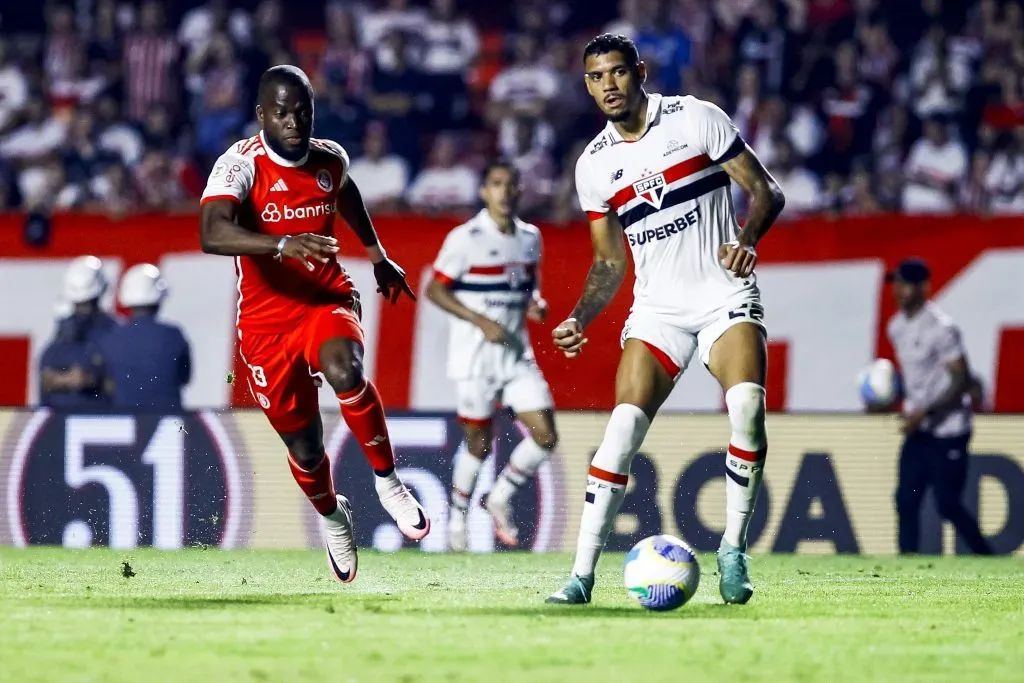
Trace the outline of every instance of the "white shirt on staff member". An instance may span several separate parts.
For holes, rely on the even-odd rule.
[[[887,335],[895,351],[902,375],[904,387],[904,412],[908,413],[926,408],[942,396],[952,380],[947,364],[967,357],[960,332],[949,316],[933,303],[929,302],[911,318],[902,311],[895,314],[887,324]],[[971,431],[972,423],[971,400],[966,391],[959,405],[939,414],[929,416],[922,424],[921,429],[937,437],[948,438],[961,436]]]

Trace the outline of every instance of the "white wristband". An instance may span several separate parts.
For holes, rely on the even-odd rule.
[[[281,260],[283,256],[283,251],[285,247],[288,240],[292,236],[286,235],[280,239],[277,245],[275,256],[276,259]]]

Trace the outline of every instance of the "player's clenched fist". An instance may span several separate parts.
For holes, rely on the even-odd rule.
[[[723,267],[732,272],[739,277],[747,277],[752,274],[757,262],[757,253],[753,246],[740,244],[737,240],[719,246],[719,257]]]
[[[583,336],[583,329],[579,322],[574,318],[569,318],[564,321],[553,330],[552,334],[555,345],[562,351],[567,358],[574,358],[580,354],[583,346],[587,343],[588,339]]]
[[[295,236],[289,236],[283,239],[283,243],[279,251],[279,257],[293,258],[302,261],[309,271],[313,271],[315,267],[310,258],[323,263],[328,263],[339,250],[336,238],[312,233],[306,233]]]

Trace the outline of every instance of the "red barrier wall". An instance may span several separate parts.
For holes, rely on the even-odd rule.
[[[989,249],[1024,255],[1024,223],[1016,219],[984,219],[973,217],[877,217],[868,219],[806,220],[777,225],[760,246],[761,264],[788,264],[882,260],[887,269],[908,255],[922,256],[931,264],[936,293]],[[158,262],[165,254],[198,251],[198,220],[193,216],[139,216],[116,221],[101,216],[63,215],[54,217],[52,243],[41,249],[23,243],[21,216],[0,216],[0,259],[70,258],[84,253],[121,256],[126,266],[143,261]],[[532,329],[540,363],[551,384],[557,404],[562,408],[605,409],[612,404],[612,378],[618,354],[619,333],[630,303],[631,275],[617,299],[589,331],[591,341],[582,357],[572,362],[562,358],[548,343],[550,325]],[[572,308],[590,263],[589,237],[584,224],[563,227],[542,225],[545,254],[541,271],[544,294],[551,305],[552,325]],[[415,333],[415,306],[405,301],[383,309],[378,350],[377,380],[392,407],[408,406],[413,359],[409,347]],[[377,228],[390,255],[413,276],[429,264],[454,221],[434,218],[383,216],[376,219]],[[999,345],[999,370],[991,388],[996,410],[1024,412],[1024,399],[1017,387],[1024,386],[1024,365],[1018,360],[1024,340],[1024,321],[1009,321],[991,343]],[[0,404],[23,404],[27,355],[23,340],[7,338],[0,346],[7,361],[0,372]],[[772,409],[786,407],[786,366],[792,364],[785,343],[772,346],[773,365],[769,393]],[[978,307],[997,307],[1019,303],[1024,293],[1020,280],[1007,281],[1002,301],[997,297],[977,301]],[[884,323],[895,309],[886,289],[878,300],[878,355],[890,354],[884,339]],[[342,257],[363,253],[354,236],[341,229]],[[251,405],[251,400],[237,383],[234,405]],[[16,292],[3,292],[3,298],[16,297]]]

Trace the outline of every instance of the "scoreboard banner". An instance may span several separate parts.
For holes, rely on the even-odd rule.
[[[883,330],[895,307],[882,275],[900,260],[912,254],[926,258],[932,267],[935,299],[961,327],[972,370],[983,382],[988,407],[998,412],[1024,412],[1024,289],[1017,284],[1024,269],[1024,233],[1017,218],[985,219],[974,217],[876,217],[840,220],[811,219],[777,225],[760,247],[758,274],[770,338],[767,406],[773,411],[859,411],[855,376],[872,358],[891,355]],[[22,238],[21,216],[0,216],[0,291],[18,294],[0,297],[0,406],[34,405],[38,395],[37,361],[54,331],[53,314],[64,270],[72,258],[87,252],[103,258],[113,283],[126,268],[141,261],[159,264],[171,286],[162,316],[182,326],[192,346],[194,374],[184,396],[189,409],[256,407],[242,380],[231,385],[224,380],[232,372],[241,379],[248,370],[234,352],[236,285],[232,259],[200,254],[196,216],[146,216],[117,220],[97,216],[61,215],[54,217],[52,240],[44,247],[29,246]],[[444,374],[448,319],[424,297],[387,306],[376,294],[371,265],[351,232],[340,230],[343,263],[362,292],[367,344],[366,365],[390,409],[454,411],[454,387]],[[589,330],[587,352],[572,362],[559,355],[550,344],[550,328],[573,308],[591,261],[590,235],[583,224],[541,226],[544,242],[540,281],[552,315],[547,325],[529,324],[539,360],[560,410],[610,410],[620,334],[631,298],[628,284]],[[414,216],[385,216],[375,222],[390,255],[403,265],[421,295],[431,275],[431,264],[447,232],[458,221]],[[669,412],[719,412],[723,406],[720,389],[700,364],[693,364],[665,405]],[[321,405],[333,408],[335,397],[324,386]]]
[[[296,487],[286,465],[284,448],[261,414],[250,410],[191,412],[171,415],[58,413],[44,410],[0,412],[0,545],[39,545],[181,548],[185,547],[322,548],[317,516]],[[751,552],[895,554],[896,520],[893,501],[900,436],[892,416],[776,415],[768,416],[770,444],[765,479],[750,528]],[[623,551],[642,538],[659,532],[677,535],[701,551],[716,550],[724,523],[724,447],[730,434],[727,419],[711,415],[660,415],[633,464],[629,488],[608,546]],[[427,552],[444,552],[452,460],[462,434],[452,413],[395,413],[388,418],[403,480],[416,491],[432,520],[433,532],[419,545],[405,540],[378,503],[367,463],[337,412],[324,413],[325,444],[332,460],[336,487],[353,502],[358,545],[388,551],[414,547]],[[586,471],[604,430],[607,413],[560,412],[557,417],[561,440],[557,453],[515,499],[523,550],[573,552],[585,490]],[[977,418],[964,502],[978,516],[983,532],[997,552],[1024,555],[1024,418],[1013,414]],[[499,550],[489,518],[477,504],[523,434],[515,423],[501,419],[494,454],[484,466],[469,521],[471,552]],[[922,552],[940,554],[968,552],[939,519],[929,498],[922,519]]]

